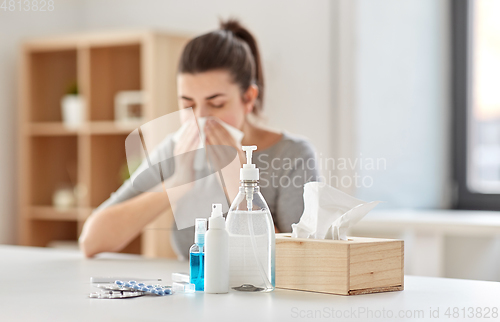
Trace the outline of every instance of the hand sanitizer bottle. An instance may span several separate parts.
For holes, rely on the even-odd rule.
[[[205,284],[204,289],[205,293],[228,293],[229,287],[229,246],[228,241],[229,237],[226,228],[226,223],[222,213],[222,204],[213,204],[211,216],[209,219],[209,228],[206,234],[205,259]]]
[[[251,162],[252,156],[252,151],[256,150],[257,146],[243,146],[242,150],[246,152],[247,162],[240,170],[240,184],[239,192],[232,204],[228,213],[226,226],[229,234],[230,274],[230,287],[238,291],[267,292],[274,290],[275,282],[275,268],[274,264],[275,256],[275,233],[273,220],[268,206],[261,193],[258,185],[259,171]]]
[[[196,291],[204,291],[204,274],[205,252],[204,254],[205,235],[207,222],[206,218],[197,218],[195,222],[195,244],[192,245],[190,249],[190,283],[195,284]]]

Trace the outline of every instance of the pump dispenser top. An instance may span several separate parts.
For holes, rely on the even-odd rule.
[[[223,216],[222,209],[222,204],[213,204],[212,207],[211,217],[209,219],[209,228],[212,229],[225,229],[225,220]]]
[[[254,146],[242,146],[242,150],[245,151],[246,155],[247,163],[243,165],[241,169],[240,170],[240,181],[258,181],[259,179],[259,170],[252,162],[252,155],[253,151],[257,150],[257,146],[253,145]]]
[[[207,223],[207,219],[205,218],[197,218],[195,222],[195,244],[202,245],[205,243],[205,236]]]

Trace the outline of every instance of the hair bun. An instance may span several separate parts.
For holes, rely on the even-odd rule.
[[[261,108],[264,95],[264,77],[263,75],[261,59],[256,39],[249,30],[242,26],[238,20],[230,17],[227,21],[220,20],[220,30],[226,31],[230,31],[235,37],[241,40],[246,43],[249,47],[252,55],[254,59],[255,69],[255,76],[257,85],[259,88],[259,101],[260,101],[258,110],[262,109]]]
[[[238,20],[234,19],[229,19],[226,21],[220,21],[220,28],[221,30],[230,31],[237,36],[241,35],[242,33],[246,32],[246,29],[242,26]]]

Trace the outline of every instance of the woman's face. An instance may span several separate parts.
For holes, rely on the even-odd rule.
[[[239,85],[232,82],[229,72],[222,70],[214,70],[201,73],[191,74],[187,73],[179,74],[177,79],[178,85],[178,96],[180,109],[192,107],[196,117],[206,117],[211,116],[216,117],[230,125],[241,130],[245,120],[245,115],[252,111],[256,96],[256,88],[252,87],[242,95]]]

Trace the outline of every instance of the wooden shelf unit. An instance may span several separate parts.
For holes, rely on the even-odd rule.
[[[125,137],[137,127],[119,125],[114,120],[114,98],[117,92],[125,90],[141,90],[145,92],[146,101],[142,111],[146,122],[177,109],[176,73],[179,56],[188,38],[154,31],[137,31],[82,34],[34,39],[24,43],[21,50],[22,57],[19,93],[19,244],[33,246],[45,246],[52,240],[76,240],[87,217],[122,184],[119,173],[126,161],[125,152]],[[60,102],[70,84],[76,81],[85,102],[84,122],[77,128],[68,128],[63,124]],[[164,249],[165,245],[155,245],[159,239],[151,236],[159,231],[146,230],[123,251],[155,255],[157,247]],[[59,187],[76,185],[80,188],[75,208],[59,210],[52,205],[52,196]],[[149,226],[152,228],[170,222],[164,217]],[[173,256],[171,249],[161,253],[165,256]],[[162,236],[161,241],[169,240]]]

